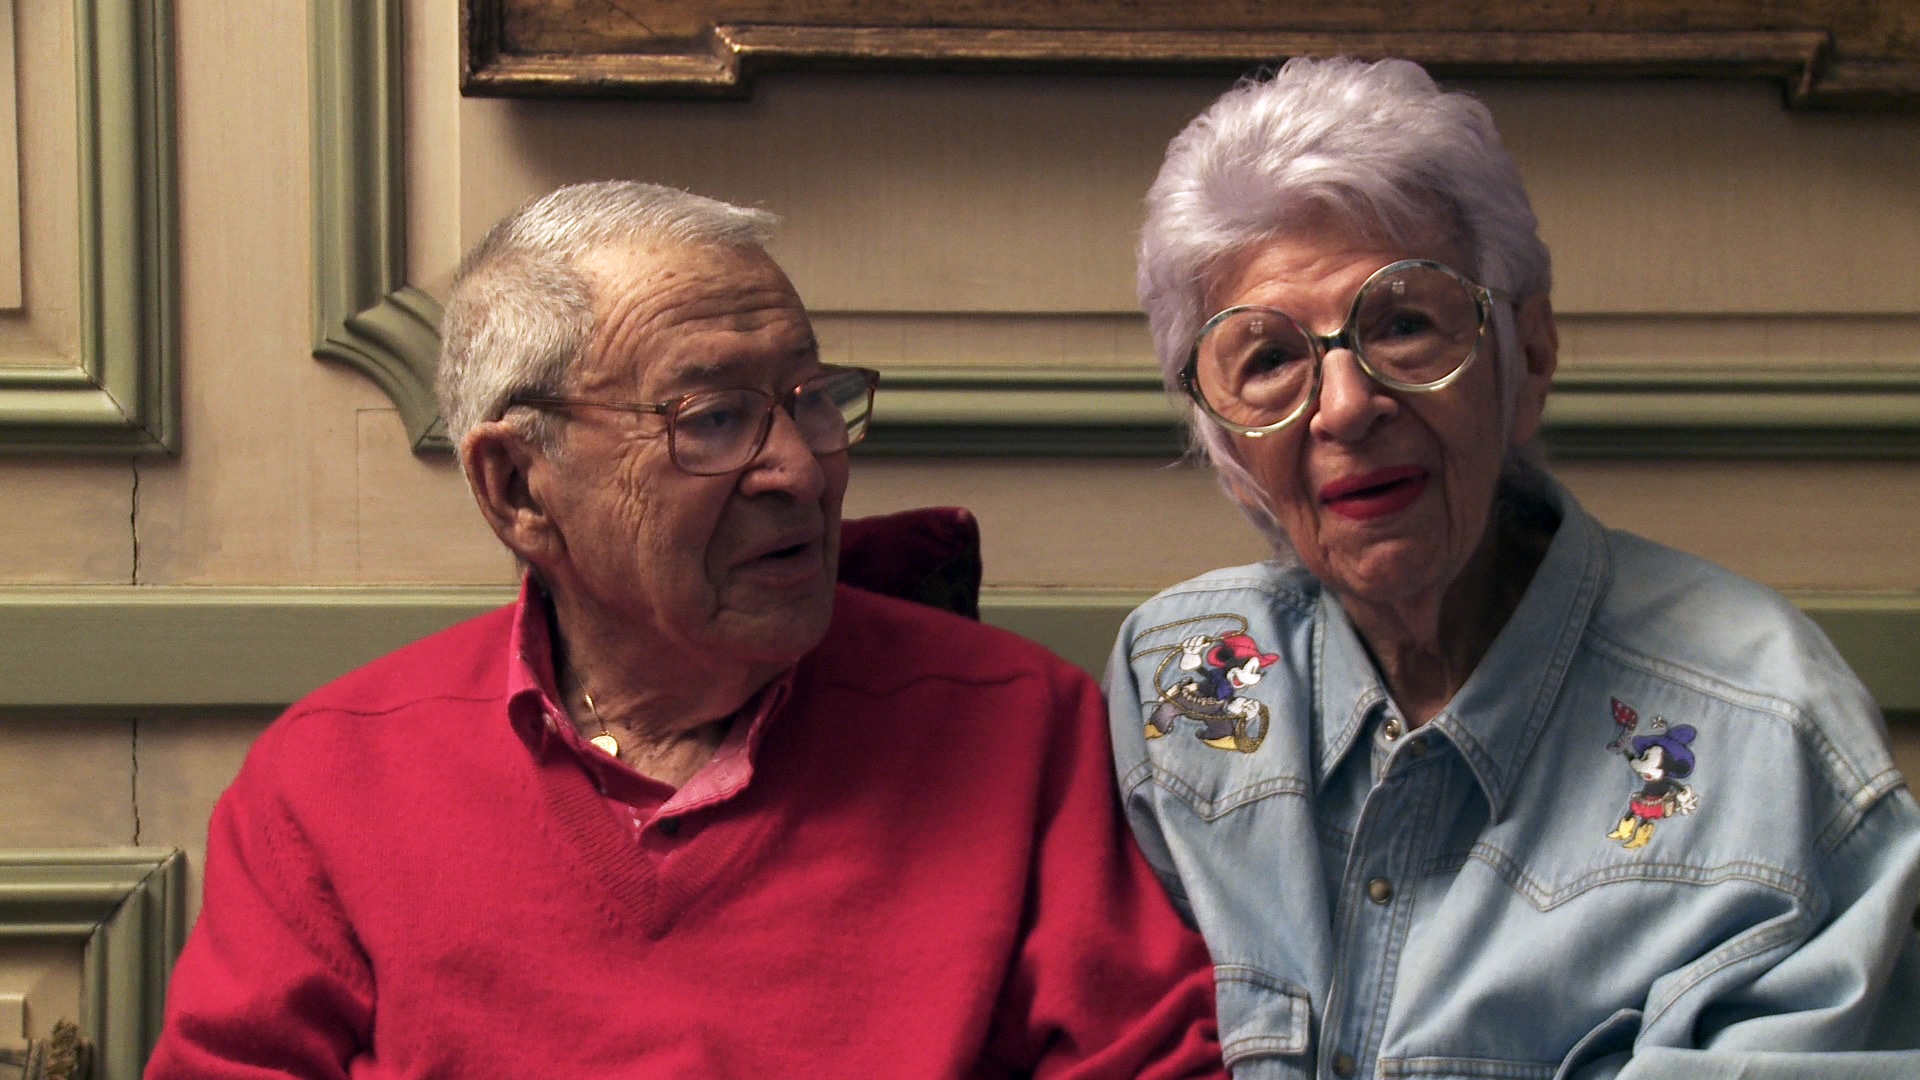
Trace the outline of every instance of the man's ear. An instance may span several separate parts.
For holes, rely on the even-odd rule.
[[[1518,384],[1509,441],[1512,446],[1521,446],[1533,439],[1539,430],[1551,381],[1557,367],[1558,335],[1549,298],[1543,295],[1525,298],[1516,307],[1516,338],[1522,360],[1518,372]]]
[[[463,439],[459,452],[469,485],[482,514],[501,542],[527,563],[539,568],[551,565],[564,548],[564,540],[543,495],[554,466],[545,454],[503,420],[476,424]]]

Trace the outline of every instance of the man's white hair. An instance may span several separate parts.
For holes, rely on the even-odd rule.
[[[500,417],[513,397],[563,395],[592,335],[594,324],[591,282],[581,269],[582,261],[598,250],[637,242],[719,248],[761,247],[770,236],[777,219],[770,212],[737,206],[663,186],[629,181],[602,181],[566,186],[528,202],[492,227],[460,263],[444,315],[436,388],[449,437],[457,447],[475,424]],[[552,450],[552,428],[548,415],[534,411],[523,421],[526,435]]]

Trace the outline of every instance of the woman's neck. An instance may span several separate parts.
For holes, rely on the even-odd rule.
[[[1518,516],[1496,510],[1480,544],[1460,574],[1439,594],[1393,605],[1372,606],[1342,602],[1408,725],[1414,728],[1437,716],[1465,683],[1518,606],[1552,540],[1553,528],[1524,522]]]

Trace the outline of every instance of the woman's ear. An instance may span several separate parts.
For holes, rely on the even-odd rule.
[[[1509,442],[1514,446],[1521,446],[1532,440],[1539,430],[1551,381],[1557,367],[1558,335],[1549,298],[1543,295],[1525,298],[1516,305],[1515,335],[1521,356]]]
[[[477,424],[462,440],[460,455],[470,488],[482,514],[501,542],[527,563],[542,569],[552,563],[564,546],[558,525],[543,495],[550,487],[544,481],[554,468],[549,457],[511,425],[501,420]]]

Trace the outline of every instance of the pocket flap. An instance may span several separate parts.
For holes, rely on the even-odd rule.
[[[1223,1056],[1229,1066],[1242,1059],[1263,1056],[1301,1055],[1310,1050],[1312,1021],[1311,999],[1304,990],[1258,969],[1242,965],[1216,965],[1215,970],[1218,1022]]]

